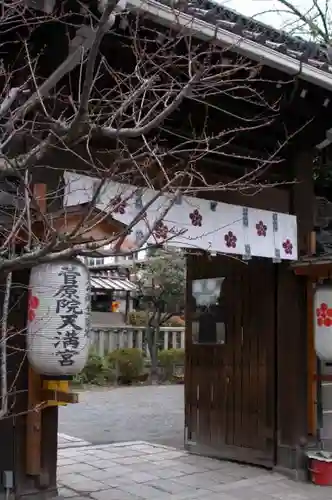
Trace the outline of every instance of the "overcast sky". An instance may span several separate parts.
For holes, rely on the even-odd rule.
[[[219,2],[247,16],[253,16],[266,11],[282,10],[282,7],[278,0],[216,0]],[[284,27],[285,23],[292,21],[292,17],[282,12],[271,12],[258,16],[257,18],[266,23],[278,28]],[[312,0],[295,0],[293,3],[299,7],[303,12],[312,4]]]

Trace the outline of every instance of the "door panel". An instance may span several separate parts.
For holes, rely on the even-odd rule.
[[[274,305],[275,290],[274,281],[274,268],[272,263],[261,260],[251,261],[248,265],[229,258],[209,259],[189,259],[188,268],[188,306],[186,326],[186,430],[188,445],[195,452],[270,466],[274,461],[274,404],[275,398],[274,375],[274,329],[275,324]],[[222,295],[217,307],[218,311],[214,317],[224,321],[226,333],[224,344],[200,344],[196,337],[192,339],[192,319],[196,318],[195,328],[208,328],[209,322],[198,320],[192,309],[202,310],[192,301],[192,280],[225,277],[222,286]],[[205,337],[211,340],[211,335]]]

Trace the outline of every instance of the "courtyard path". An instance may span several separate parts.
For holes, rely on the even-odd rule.
[[[180,385],[174,386],[155,386],[127,387],[112,389],[104,389],[85,391],[80,394],[80,403],[60,408],[59,421],[59,433],[66,434],[96,444],[139,440],[162,444],[178,448],[183,446],[184,428],[184,388]]]

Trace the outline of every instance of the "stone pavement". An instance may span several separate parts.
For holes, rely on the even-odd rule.
[[[280,475],[262,469],[190,455],[183,451],[161,445],[156,445],[141,441],[101,445],[86,445],[87,442],[71,441],[69,436],[59,436],[59,441],[64,446],[59,450],[58,467],[58,481],[60,498],[105,500],[192,500],[204,498],[208,500],[330,500],[332,496],[332,488],[323,488],[305,483],[295,482]]]
[[[91,445],[91,443],[83,440],[79,438],[67,435],[67,434],[58,433],[58,449],[61,449],[71,447],[75,447]]]

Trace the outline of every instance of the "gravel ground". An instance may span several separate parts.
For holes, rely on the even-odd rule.
[[[172,386],[148,386],[108,389],[94,389],[81,392],[80,397],[80,403],[60,408],[59,423],[59,432],[85,440],[94,444],[119,442],[140,440],[172,446],[179,448],[183,446],[184,426],[184,387],[180,385]]]

